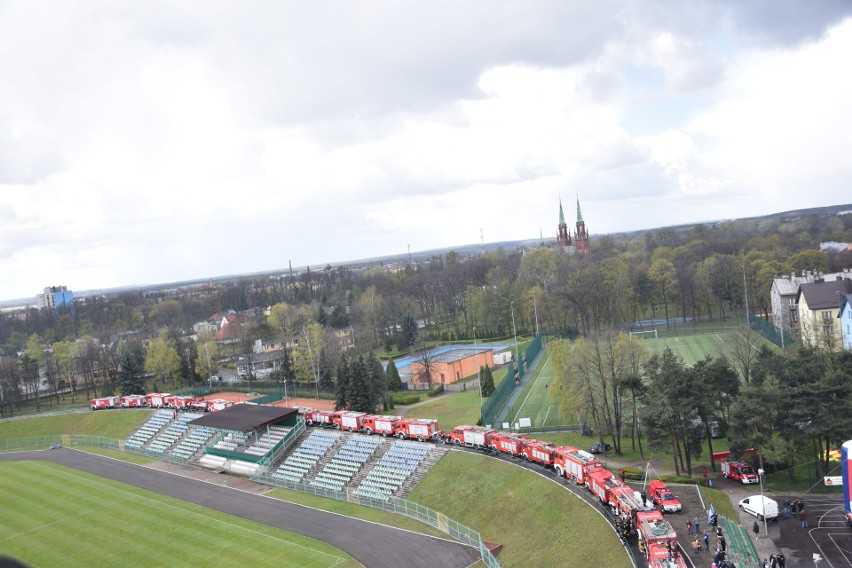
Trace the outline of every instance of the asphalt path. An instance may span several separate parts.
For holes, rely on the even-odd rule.
[[[124,483],[319,540],[342,550],[369,568],[396,568],[400,566],[429,568],[440,567],[464,568],[479,560],[478,551],[456,542],[424,535],[310,508],[246,492],[168,473],[96,455],[64,448],[54,450],[6,453],[0,453],[0,461],[35,460],[52,462]]]

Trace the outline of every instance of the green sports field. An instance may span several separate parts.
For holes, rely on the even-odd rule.
[[[321,542],[64,467],[37,461],[0,463],[0,492],[3,510],[0,520],[0,554],[18,559],[31,566],[194,566],[215,565],[219,566],[356,567],[359,563],[341,551]]]
[[[559,387],[555,377],[555,370],[549,356],[549,350],[544,350],[519,396],[509,412],[508,419],[513,426],[522,418],[530,418],[532,427],[539,428],[544,427],[577,426],[577,418],[568,411],[563,411]],[[732,345],[739,332],[735,329],[725,332],[675,337],[661,337],[655,340],[652,335],[635,336],[648,350],[649,355],[661,354],[667,346],[690,367],[707,355],[715,357],[724,354],[733,362]],[[754,333],[750,338],[755,348],[765,344],[774,349],[774,345]]]

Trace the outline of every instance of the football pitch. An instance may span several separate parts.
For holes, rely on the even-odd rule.
[[[0,518],[0,554],[17,559],[31,566],[205,566],[269,566],[354,568],[361,565],[345,553],[322,542],[68,468],[37,461],[0,463],[0,491],[4,511]]]
[[[533,428],[568,426],[578,426],[578,418],[569,411],[563,409],[561,393],[549,352],[545,348],[523,390],[509,412],[508,419],[513,427],[522,418],[529,418]],[[708,355],[715,357],[725,355],[733,364],[732,349],[733,341],[740,336],[738,331],[733,330],[729,332],[655,339],[649,336],[634,336],[645,346],[650,356],[662,354],[666,347],[670,348],[676,356],[681,358],[686,366],[691,366]],[[751,339],[755,348],[765,344],[775,347],[759,336],[754,334]]]

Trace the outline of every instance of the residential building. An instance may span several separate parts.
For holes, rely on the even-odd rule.
[[[70,310],[73,309],[73,291],[68,290],[66,286],[52,286],[45,287],[43,293],[36,296],[38,309],[48,308],[60,311],[66,309]]]
[[[843,272],[825,274],[817,272],[803,271],[800,276],[794,273],[773,279],[770,292],[773,320],[773,324],[778,330],[785,329],[795,336],[799,336],[798,312],[797,299],[800,284],[812,283],[818,280],[833,281],[843,277],[852,277],[852,273],[846,268]]]
[[[852,294],[846,294],[843,298],[839,311],[838,317],[844,349],[852,351]]]
[[[845,296],[852,293],[852,279],[843,279],[832,281],[820,281],[800,284],[797,299],[798,316],[800,336],[803,344],[822,349],[832,350],[841,346],[843,338],[838,318],[842,302]]]

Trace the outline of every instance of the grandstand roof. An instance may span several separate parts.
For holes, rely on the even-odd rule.
[[[292,408],[249,404],[237,404],[217,412],[213,412],[192,421],[190,425],[196,427],[204,427],[221,430],[245,432],[279,422],[297,413],[297,409]]]

